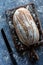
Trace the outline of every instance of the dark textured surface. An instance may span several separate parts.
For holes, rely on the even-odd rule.
[[[0,0],[0,30],[3,28],[10,43],[12,49],[14,53],[13,55],[15,58],[18,65],[32,65],[32,63],[28,60],[30,59],[26,57],[29,56],[25,54],[25,58],[24,56],[22,57],[18,55],[14,46],[12,40],[10,33],[9,28],[7,24],[4,16],[2,18],[3,13],[4,15],[5,10],[6,10],[17,7],[18,6],[25,4],[31,1],[27,0],[23,1],[25,0],[2,0],[4,1]],[[0,65],[13,65],[11,60],[6,46],[2,36],[1,31],[0,32]],[[35,3],[37,10],[39,14],[38,15],[41,21],[42,26],[43,28],[43,0],[39,0],[41,1],[37,0],[32,1]],[[35,62],[34,65],[43,65],[43,48],[41,48],[38,52],[40,58],[38,62],[37,60],[36,64]]]

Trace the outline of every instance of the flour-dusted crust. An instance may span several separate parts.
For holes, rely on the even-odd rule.
[[[18,37],[22,43],[28,46],[33,44],[34,42],[38,42],[39,38],[39,32],[37,27],[30,13],[30,11],[25,8],[20,8],[16,10],[13,16],[13,21],[14,27],[18,36]]]

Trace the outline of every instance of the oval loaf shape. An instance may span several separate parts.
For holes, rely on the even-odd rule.
[[[24,44],[27,46],[32,45],[34,43],[38,42],[39,38],[39,32],[37,27],[31,15],[30,11],[25,8],[22,7],[22,8],[17,9],[14,14],[13,17],[13,21],[14,27],[18,36],[19,40]]]

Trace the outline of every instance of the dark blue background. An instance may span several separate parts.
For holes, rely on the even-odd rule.
[[[14,56],[18,64],[19,65],[32,65],[31,61],[30,63],[29,60],[28,61],[27,56],[22,58],[23,57],[19,57],[21,56],[17,55],[16,49],[14,47],[10,34],[9,28],[5,21],[6,21],[4,17],[2,17],[2,16],[5,11],[6,10],[17,7],[21,5],[26,4],[30,2],[34,2],[36,6],[38,13],[38,15],[40,19],[42,26],[43,28],[43,0],[29,0],[31,1],[27,0],[0,0],[0,29],[1,31],[1,28],[4,28],[6,34],[11,46],[14,53]],[[8,52],[4,41],[2,35],[0,30],[0,32],[0,65],[12,65],[12,63],[10,59],[9,53]],[[42,48],[36,53],[38,53],[40,58],[38,62],[37,60],[36,64],[35,62],[34,65],[43,65],[43,48]]]

